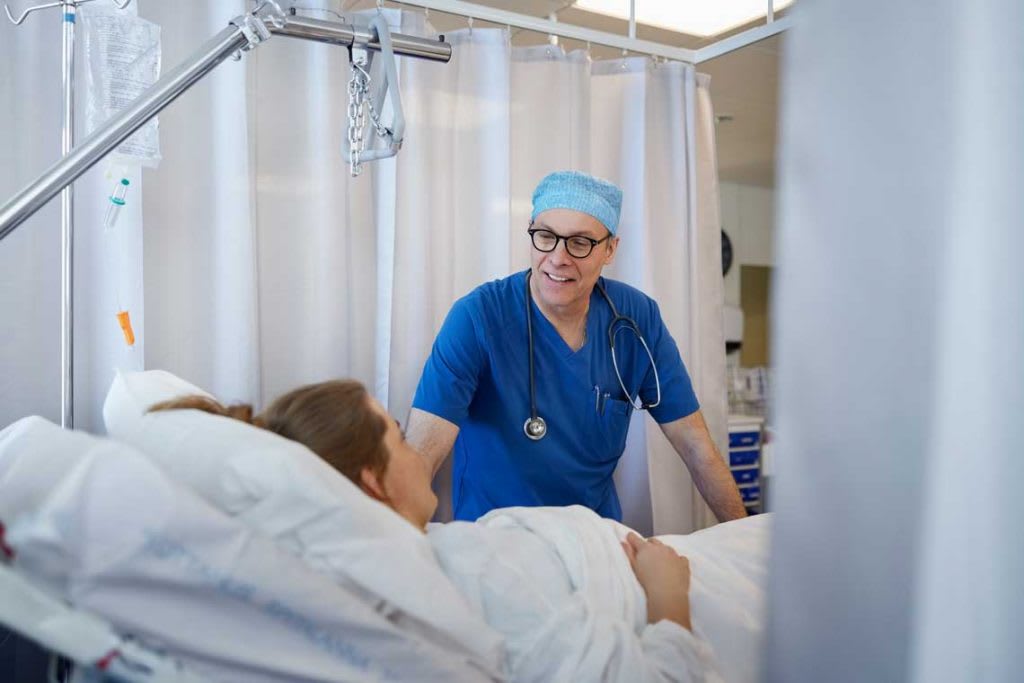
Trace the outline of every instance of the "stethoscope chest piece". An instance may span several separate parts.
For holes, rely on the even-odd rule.
[[[524,424],[524,432],[528,438],[534,441],[537,441],[541,439],[546,435],[547,429],[546,423],[543,418],[536,416],[527,419]]]

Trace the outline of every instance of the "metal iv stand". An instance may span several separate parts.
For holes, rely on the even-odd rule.
[[[92,0],[64,0],[29,9],[16,19],[7,12],[12,22],[19,23],[32,11],[49,7],[65,8],[65,96],[64,157],[0,208],[0,242],[58,193],[62,193],[63,223],[66,232],[63,245],[62,350],[62,426],[72,428],[73,393],[71,329],[72,315],[72,278],[71,185],[74,181],[188,89],[229,57],[238,56],[277,35],[346,47],[352,52],[372,50],[392,62],[395,54],[448,63],[452,55],[452,46],[446,42],[390,33],[385,21],[373,21],[369,27],[339,22],[328,22],[300,16],[293,11],[286,15],[274,0],[262,0],[255,9],[232,20],[227,27],[204,44],[186,61],[161,77],[121,112],[113,116],[72,149],[71,125],[73,34],[75,8]],[[391,129],[384,128],[382,135],[392,155],[400,145],[402,122],[399,105],[396,110],[399,116]],[[383,154],[356,145],[352,163],[380,158]],[[391,65],[383,82],[394,88],[394,96],[399,96]],[[373,94],[371,105],[378,104],[379,94]],[[118,7],[126,7],[131,0],[124,0]]]
[[[68,430],[74,427],[73,374],[74,352],[73,333],[73,265],[74,249],[73,186],[69,184],[61,192],[61,294],[62,306],[61,331],[61,361],[62,369],[61,392],[61,425]],[[75,30],[78,6],[86,4],[95,0],[61,0],[56,2],[29,7],[16,18],[12,14],[9,6],[5,3],[5,11],[8,18],[14,25],[21,25],[28,15],[40,10],[60,7],[62,12],[62,109],[61,156],[66,159],[74,145],[74,132]],[[118,9],[126,9],[132,0],[112,0]]]

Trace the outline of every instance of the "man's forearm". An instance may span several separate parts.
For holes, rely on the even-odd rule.
[[[745,517],[746,513],[738,488],[725,462],[711,438],[702,414],[699,410],[693,414],[669,423],[662,424],[661,428],[688,469],[696,487],[719,521],[725,521]]]
[[[412,407],[405,432],[406,441],[421,454],[429,462],[431,478],[436,474],[451,451],[459,430],[457,426],[440,417]]]

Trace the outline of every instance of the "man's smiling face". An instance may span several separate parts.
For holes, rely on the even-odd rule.
[[[543,309],[551,311],[571,311],[578,306],[586,311],[586,304],[604,266],[612,262],[618,243],[617,236],[596,245],[586,258],[576,258],[570,255],[563,240],[559,240],[554,250],[550,252],[544,252],[531,247],[531,266],[534,283],[533,290]],[[573,210],[557,208],[544,211],[536,216],[531,228],[548,230],[561,237],[583,236],[596,241],[607,237],[610,233],[601,222],[588,214]]]

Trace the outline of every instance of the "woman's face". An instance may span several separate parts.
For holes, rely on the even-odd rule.
[[[370,472],[364,471],[364,484],[367,476],[371,477],[381,490],[375,492],[382,497],[384,502],[418,528],[424,529],[434,514],[438,501],[431,488],[431,479],[427,460],[407,443],[397,423],[376,400],[370,397],[371,407],[386,421],[387,427],[383,440],[389,459],[382,481]]]

